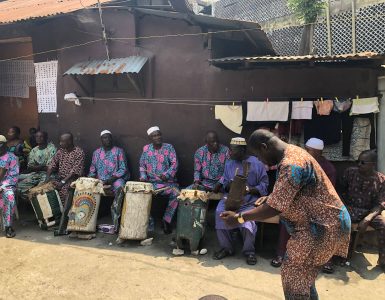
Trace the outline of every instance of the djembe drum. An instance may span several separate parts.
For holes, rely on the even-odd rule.
[[[208,193],[203,191],[183,189],[178,197],[179,204],[178,211],[176,237],[178,248],[183,248],[183,242],[188,241],[191,252],[198,250],[200,242],[204,235],[206,223],[206,215],[208,204]]]
[[[48,228],[59,224],[63,211],[63,207],[58,193],[51,182],[29,189],[29,198],[39,224],[40,229],[48,229]]]
[[[103,185],[102,181],[92,178],[81,177],[72,183],[71,187],[75,188],[75,190],[72,202],[72,206],[69,212],[68,216],[68,220],[67,231],[75,232],[92,233],[96,233],[96,224],[97,216],[100,204],[101,195],[104,194]]]
[[[130,181],[125,184],[125,195],[121,217],[121,220],[119,232],[119,239],[124,240],[142,240],[147,238],[147,234],[153,193],[154,191],[152,183]]]

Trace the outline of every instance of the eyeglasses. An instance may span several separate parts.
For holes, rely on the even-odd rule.
[[[370,164],[375,164],[375,162],[371,162],[360,160],[358,160],[356,161],[358,165],[362,165],[361,164],[363,165]]]

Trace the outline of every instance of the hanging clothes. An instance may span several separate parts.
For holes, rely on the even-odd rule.
[[[228,105],[216,105],[215,108],[215,119],[220,119],[223,124],[226,127],[232,131],[238,134],[241,134],[242,130],[242,107],[237,105],[238,106]]]
[[[338,113],[343,113],[347,111],[351,108],[352,104],[352,102],[350,98],[348,99],[339,99],[334,100],[334,104],[333,111],[337,112]]]
[[[292,104],[291,119],[294,120],[308,120],[312,119],[312,117],[313,101],[293,101]]]
[[[350,153],[353,159],[357,160],[362,151],[368,150],[371,148],[370,146],[371,124],[370,119],[366,118],[355,118],[353,124],[353,128],[352,132],[351,141]]]
[[[338,143],[341,139],[341,131],[342,127],[340,114],[333,112],[330,113],[330,115],[319,115],[316,109],[313,109],[313,113],[312,120],[306,120],[304,127],[304,141],[306,141],[313,137],[323,140],[325,145],[330,145]]]
[[[287,101],[278,102],[264,101],[258,102],[247,102],[247,116],[246,120],[249,121],[283,121],[283,122],[288,120],[289,110],[289,102]]]
[[[316,108],[318,116],[319,115],[325,116],[330,115],[334,105],[333,100],[318,100],[313,102]]]
[[[369,98],[363,98],[353,99],[353,103],[350,115],[359,115],[371,113],[378,113],[379,111],[379,105],[378,98],[376,97],[373,97]]]

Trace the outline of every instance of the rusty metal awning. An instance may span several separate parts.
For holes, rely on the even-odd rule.
[[[112,59],[110,60],[94,60],[83,62],[77,63],[64,73],[64,75],[87,75],[110,74],[138,73],[139,73],[149,58],[145,57],[139,56],[131,56],[129,57]]]
[[[351,54],[333,55],[331,56],[327,55],[323,56],[319,55],[292,56],[268,56],[246,57],[228,57],[208,60],[214,65],[226,64],[241,63],[289,63],[316,62],[320,63],[321,62],[329,63],[334,62],[339,62],[358,61],[380,59],[384,59],[384,56],[378,53],[372,52],[361,52],[363,53]]]

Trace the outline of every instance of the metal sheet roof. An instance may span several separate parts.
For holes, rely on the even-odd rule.
[[[139,8],[135,8],[134,10],[144,15],[149,15],[167,18],[183,20],[191,24],[191,23],[200,26],[205,27],[214,31],[229,30],[234,30],[235,33],[238,30],[239,33],[248,35],[258,46],[260,54],[265,54],[274,55],[276,54],[273,48],[271,43],[266,34],[258,23],[238,20],[223,19],[206,15],[198,15],[186,13],[174,12]]]
[[[137,56],[131,56],[129,57],[112,59],[110,60],[95,60],[77,63],[64,73],[64,75],[86,75],[109,74],[137,73],[139,73],[144,65],[148,59],[147,57]]]
[[[82,9],[88,8],[98,3],[98,0],[7,0],[0,2],[0,23],[10,23],[25,20],[57,15],[59,14],[68,13]],[[111,0],[100,0],[101,3],[111,2]]]
[[[245,57],[229,57],[214,59],[209,60],[214,64],[231,63],[251,62],[249,63],[266,63],[264,62],[273,63],[298,62],[340,62],[357,60],[380,59],[384,58],[384,56],[374,52],[362,52],[364,53],[350,54],[335,55],[329,56],[312,55],[300,56],[267,56]]]

